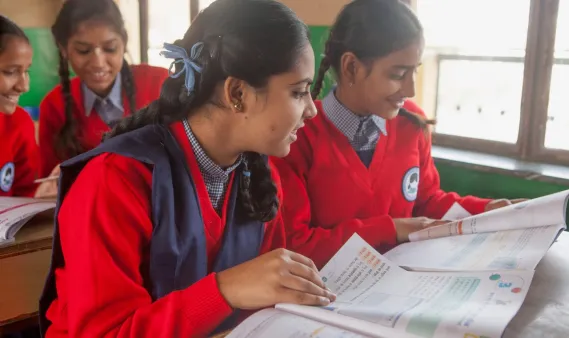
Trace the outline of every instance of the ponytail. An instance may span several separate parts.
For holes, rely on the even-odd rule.
[[[73,112],[74,104],[71,92],[71,90],[68,60],[59,52],[59,75],[64,103],[65,121],[59,133],[56,137],[55,147],[57,156],[62,160],[75,156],[83,152],[83,149],[77,137],[77,124]]]

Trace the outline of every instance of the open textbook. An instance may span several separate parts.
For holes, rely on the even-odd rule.
[[[385,254],[388,259],[397,264],[412,270],[433,271],[451,270],[458,271],[479,271],[520,269],[533,271],[557,237],[566,227],[566,214],[569,191],[564,191],[481,214],[460,219],[447,224],[415,232],[410,235],[411,242],[400,245]],[[460,209],[458,214],[465,214]],[[453,213],[457,211],[455,205]]]
[[[424,338],[441,337],[500,337],[505,328],[521,306],[531,283],[534,271],[514,270],[484,272],[421,272],[404,270],[380,254],[355,233],[319,273],[328,287],[338,296],[336,301],[325,307],[312,307],[288,304],[279,304],[275,308],[261,311],[248,318],[230,334],[228,338],[249,338],[266,337],[281,338],[314,337],[350,338],[361,337],[420,337]]]
[[[15,236],[19,229],[27,223],[32,218],[38,214],[55,208],[55,202],[48,200],[27,198],[11,197],[0,197],[0,246],[6,245],[14,241]]]

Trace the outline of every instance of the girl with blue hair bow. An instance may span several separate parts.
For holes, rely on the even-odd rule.
[[[284,249],[285,235],[280,209],[282,198],[279,177],[267,155],[285,157],[303,121],[316,115],[309,91],[314,72],[314,58],[306,27],[292,11],[276,0],[218,0],[198,16],[182,40],[165,46],[164,56],[173,59],[170,76],[163,85],[159,99],[115,125],[101,146],[62,164],[52,265],[40,304],[42,333],[48,337],[79,336],[179,337],[202,336],[231,327],[239,320],[239,310],[254,310],[285,302],[326,306],[334,297],[319,278],[312,260]]]

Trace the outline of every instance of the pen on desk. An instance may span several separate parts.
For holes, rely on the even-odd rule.
[[[49,176],[49,177],[38,179],[33,182],[36,183],[41,183],[49,181],[57,180],[60,177],[58,176]]]

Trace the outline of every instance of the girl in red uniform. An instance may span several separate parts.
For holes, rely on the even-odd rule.
[[[326,305],[334,297],[324,286],[313,263],[303,256],[281,249],[286,241],[280,210],[281,191],[278,174],[264,154],[285,157],[305,119],[313,117],[316,111],[309,92],[314,70],[314,58],[306,26],[281,2],[269,0],[218,0],[198,15],[183,39],[173,45],[165,44],[165,56],[175,59],[173,73],[165,82],[158,100],[117,124],[100,146],[62,164],[52,266],[40,306],[42,330],[47,337],[198,337],[236,325],[235,311],[240,309],[255,310],[283,302]]]
[[[167,70],[146,65],[130,66],[124,58],[127,35],[119,8],[113,0],[69,0],[64,3],[52,28],[52,32],[60,52],[60,84],[47,94],[40,106],[40,119],[39,142],[41,157],[41,177],[47,177],[60,162],[98,146],[104,133],[121,118],[143,107],[159,96],[161,84],[167,76]],[[78,77],[70,79],[69,63]]]
[[[423,50],[423,31],[419,21],[410,8],[400,1],[388,0],[354,0],[344,7],[331,30],[317,79],[313,89],[313,98],[319,95],[324,76],[332,67],[339,83],[334,91],[316,104],[320,114],[301,131],[286,160],[277,160],[286,199],[283,212],[288,230],[288,243],[295,250],[313,259],[318,266],[324,264],[355,231],[371,244],[385,249],[408,239],[409,233],[428,225],[437,225],[430,219],[440,219],[456,201],[472,215],[511,203],[503,200],[495,201],[441,191],[438,173],[431,156],[431,141],[427,126],[431,123],[417,105],[407,99],[414,96],[415,72],[420,63]]]
[[[37,177],[39,166],[38,151],[35,136],[35,128],[31,118],[28,113],[17,105],[20,96],[29,90],[29,78],[28,71],[32,62],[32,49],[28,39],[23,31],[14,23],[7,18],[0,15],[0,147],[0,196],[18,196],[33,197],[36,187],[34,181]]]

